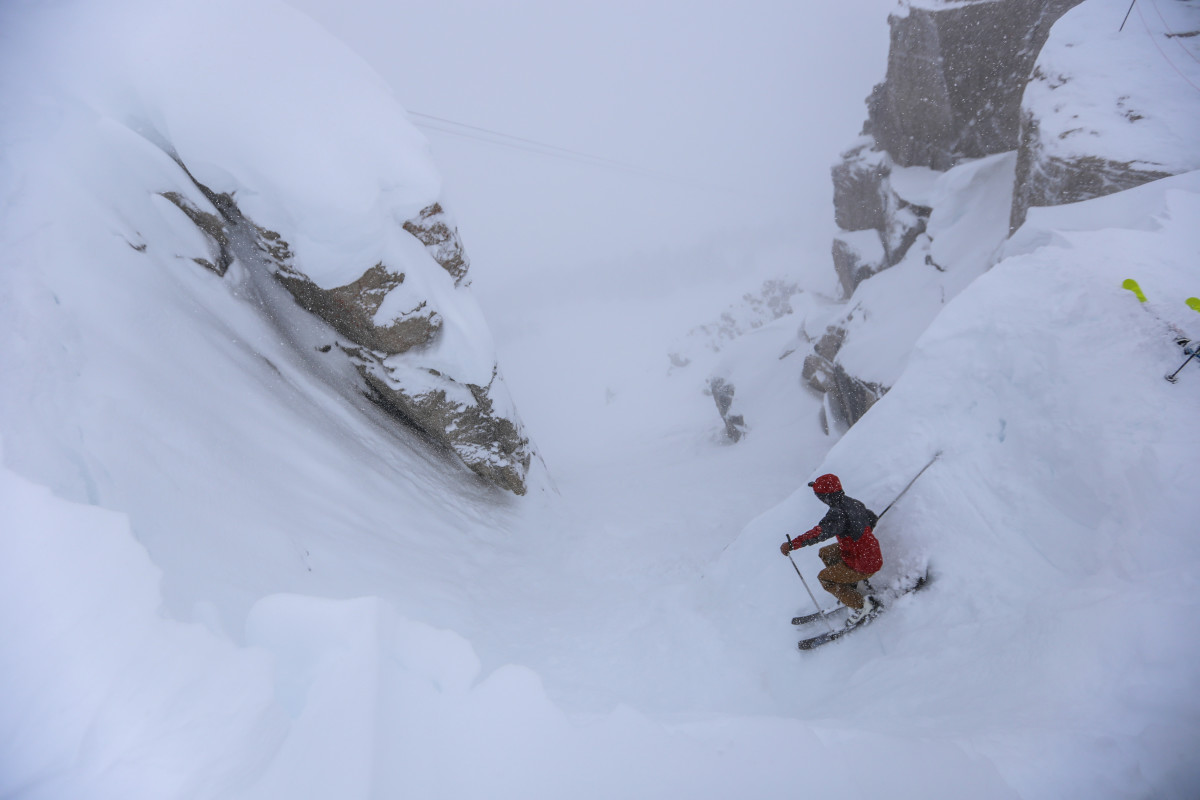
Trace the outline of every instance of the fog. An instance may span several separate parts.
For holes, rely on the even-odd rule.
[[[472,273],[483,302],[493,304],[506,287],[623,262],[645,272],[666,253],[692,251],[720,242],[732,247],[768,229],[798,238],[816,259],[826,259],[833,226],[829,166],[861,129],[867,95],[886,70],[888,0],[730,3],[675,0],[491,3],[463,0],[400,6],[385,0],[289,0],[353,49],[383,76],[426,135],[445,181],[444,192],[473,261]]]

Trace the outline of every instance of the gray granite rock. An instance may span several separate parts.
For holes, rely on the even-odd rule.
[[[961,0],[957,2],[910,4],[904,13],[890,16],[891,39],[886,80],[875,88],[868,102],[868,120],[865,130],[901,166],[926,166],[945,171],[963,158],[975,158],[1015,149],[1019,138],[1021,96],[1036,59],[1054,21],[1081,0]]]

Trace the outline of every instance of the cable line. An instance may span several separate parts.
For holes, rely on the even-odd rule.
[[[1171,59],[1167,54],[1159,45],[1156,38],[1142,12],[1141,7],[1138,7],[1138,14],[1144,28],[1154,47],[1171,68],[1186,82],[1194,89],[1200,92],[1200,86],[1193,82]]]
[[[554,158],[558,158],[635,173],[653,179],[720,192],[735,193],[732,188],[710,184],[621,161],[502,132],[441,117],[414,111],[407,111],[416,126],[431,130]]]
[[[598,161],[625,168],[634,169],[641,169],[635,165],[630,164],[565,148],[535,140],[508,134],[481,127],[422,113],[409,111],[410,116],[433,121],[471,130],[538,147],[568,155],[586,159],[590,161]]]
[[[1157,4],[1157,0],[1152,0],[1152,5],[1156,13],[1163,24],[1167,37],[1173,39],[1180,47],[1187,56],[1198,63],[1200,63],[1200,59],[1184,44],[1179,35],[1170,31],[1170,27]]]

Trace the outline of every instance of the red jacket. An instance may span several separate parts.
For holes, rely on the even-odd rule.
[[[881,570],[883,562],[879,541],[873,536],[872,528],[866,527],[856,541],[848,536],[838,536],[837,539],[843,563],[851,569],[863,574],[870,575]],[[821,540],[822,529],[819,525],[794,540],[794,547],[804,546]]]

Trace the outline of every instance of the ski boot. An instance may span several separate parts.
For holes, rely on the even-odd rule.
[[[882,604],[873,597],[869,595],[864,597],[863,607],[851,610],[846,622],[848,628],[854,627],[875,615],[878,611],[882,609]]]

